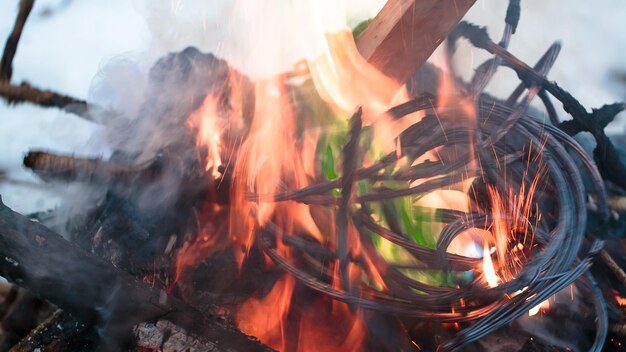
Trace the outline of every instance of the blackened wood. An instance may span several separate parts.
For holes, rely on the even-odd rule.
[[[36,223],[13,211],[0,202],[0,275],[41,297],[46,299],[85,322],[95,323],[112,339],[123,336],[127,333],[132,325],[145,321],[160,319],[168,320],[183,328],[196,333],[213,342],[221,349],[232,351],[269,351],[270,349],[225,323],[219,318],[206,316],[182,302],[171,297],[165,291],[152,289],[128,274],[90,255],[41,224]]]
[[[98,350],[98,336],[96,330],[88,324],[79,321],[69,314],[58,309],[57,311],[36,327],[10,349],[10,352],[28,352],[37,350],[44,351],[91,351]]]
[[[48,316],[52,313],[52,307],[48,303],[29,292],[17,286],[6,283],[0,285],[0,287],[0,351],[6,351],[39,324],[40,321]]]
[[[71,315],[58,309],[53,315],[34,329],[24,338],[11,348],[9,352],[28,352],[37,350],[44,351],[88,351],[101,350],[105,347],[99,342],[97,331],[92,327],[77,320]],[[141,323],[132,328],[134,340],[127,350],[144,351],[224,351],[212,342],[194,336],[178,326],[164,320],[153,323]]]

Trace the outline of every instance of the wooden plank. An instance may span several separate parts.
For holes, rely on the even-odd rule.
[[[371,64],[386,75],[401,83],[405,83],[425,62],[477,0],[389,0],[359,38],[357,44],[360,53]]]

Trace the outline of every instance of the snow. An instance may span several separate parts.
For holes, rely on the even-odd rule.
[[[25,27],[14,62],[13,82],[29,81],[36,86],[55,90],[85,99],[92,80],[98,71],[101,64],[116,56],[144,50],[149,42],[149,33],[142,18],[126,0],[99,1],[95,0],[67,1],[38,0]],[[8,106],[0,101],[0,138],[3,142],[0,154],[0,170],[5,171],[9,182],[0,181],[0,193],[5,204],[20,212],[51,209],[59,201],[58,190],[50,190],[22,167],[22,158],[29,149],[38,148],[70,153],[84,154],[95,150],[90,141],[96,126],[72,115],[66,114],[54,109],[42,109],[29,105]],[[19,1],[0,1],[0,38],[6,38],[12,29]],[[57,9],[50,17],[41,14],[48,9]]]
[[[155,0],[151,2],[120,0],[38,0],[28,21],[14,63],[14,82],[28,81],[39,87],[52,89],[82,98],[88,98],[91,84],[105,63],[120,57],[132,57],[147,66],[158,54],[176,48],[172,43],[166,45],[164,34],[154,31],[160,23],[166,30],[192,31],[193,25],[174,27],[182,23],[172,20],[176,13],[170,10],[183,6],[181,1]],[[626,17],[626,4],[621,0],[524,0],[522,4],[521,23],[510,47],[512,52],[532,65],[555,40],[562,40],[563,48],[550,77],[578,97],[588,108],[626,98],[626,91],[610,76],[619,70],[626,71],[626,35],[622,34],[623,21]],[[29,212],[49,209],[58,204],[61,191],[42,184],[22,166],[22,158],[29,149],[40,148],[63,152],[97,156],[106,152],[94,134],[98,126],[54,109],[45,110],[28,105],[9,106],[0,101],[0,138],[3,142],[0,154],[0,169],[7,174],[0,181],[0,193],[5,203],[19,212]],[[492,38],[500,38],[507,2],[503,0],[479,0],[466,18],[475,23],[488,26]],[[350,11],[348,22],[352,24],[375,13],[384,4],[383,0],[349,0],[345,4]],[[0,1],[0,41],[5,39],[12,27],[17,10],[18,0]],[[463,59],[456,64],[468,75],[487,55],[467,48],[459,52]],[[193,43],[198,35],[179,35],[176,44],[179,48]],[[492,91],[510,91],[511,87],[504,78],[488,87]],[[154,7],[169,10],[161,18],[171,22],[155,22]],[[231,20],[213,14],[218,24],[211,29],[218,31]],[[623,117],[611,127],[615,131],[622,131],[626,123]],[[513,77],[511,73],[498,73],[500,78]],[[224,0],[205,3],[227,4]],[[220,46],[217,39],[209,44]]]

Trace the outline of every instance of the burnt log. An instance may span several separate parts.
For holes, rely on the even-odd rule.
[[[57,310],[53,315],[43,322],[10,349],[10,352],[26,352],[38,350],[45,351],[91,351],[103,348],[98,343],[98,332],[92,327],[77,320],[71,315],[61,310]],[[162,320],[153,323],[141,323],[133,327],[133,344],[129,347],[128,351],[209,351],[213,352],[224,351],[210,341],[196,337],[168,321]]]
[[[165,291],[151,288],[130,275],[97,258],[90,255],[39,223],[32,222],[4,205],[0,199],[0,275],[35,294],[41,298],[45,298],[81,321],[97,325],[101,335],[105,335],[108,341],[118,341],[125,344],[132,326],[142,322],[160,319],[167,320],[214,343],[219,350],[236,351],[269,351],[270,349],[251,337],[247,336],[218,317],[205,315],[181,301],[170,296]]]
[[[34,351],[38,349],[41,351],[92,351],[98,349],[98,336],[96,331],[90,325],[78,321],[71,315],[61,310],[57,310],[51,316],[29,332],[24,338],[11,347],[10,352],[21,352]]]
[[[7,350],[26,335],[53,311],[50,304],[33,295],[33,294],[17,286],[5,282],[0,284],[0,351],[5,351]]]

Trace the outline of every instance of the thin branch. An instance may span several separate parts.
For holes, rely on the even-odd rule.
[[[52,91],[48,90],[44,90],[34,87],[27,83],[23,83],[19,85],[14,85],[4,82],[0,82],[0,96],[10,104],[29,103],[43,107],[49,108],[51,107],[60,109],[93,122],[93,118],[88,113],[88,106],[86,101]]]
[[[0,64],[0,96],[10,104],[23,103],[30,103],[44,107],[55,107],[91,121],[94,119],[87,112],[87,103],[83,100],[52,91],[39,89],[24,82],[19,85],[13,85],[9,83],[11,79],[13,71],[13,62],[22,33],[27,19],[33,7],[35,0],[21,0],[17,17],[12,31],[6,42]]]
[[[98,158],[83,158],[65,155],[60,155],[44,151],[31,151],[24,157],[24,165],[45,180],[51,179],[68,181],[78,181],[87,182],[91,184],[105,184],[109,183],[122,184],[131,184],[135,181],[140,181],[149,182],[158,177],[160,171],[158,161],[154,161],[143,165],[135,165],[118,161],[106,160]]]
[[[0,81],[9,82],[12,76],[13,66],[12,68],[12,63],[15,56],[18,44],[26,21],[31,11],[34,4],[34,0],[21,0],[20,2],[19,11],[12,32],[8,38],[5,46],[2,58],[0,62]]]
[[[486,29],[467,22],[461,22],[450,36],[454,40],[463,37],[467,38],[475,47],[483,49],[502,58],[506,64],[515,70],[520,79],[528,83],[539,85],[562,103],[565,111],[572,116],[571,122],[562,122],[559,126],[563,131],[571,135],[584,131],[590,132],[595,138],[597,145],[594,151],[594,156],[598,169],[604,178],[626,190],[626,166],[621,161],[615,147],[610,139],[605,135],[604,128],[615,118],[617,114],[626,109],[626,104],[620,103],[605,105],[598,109],[594,109],[590,112],[575,98],[571,94],[560,87],[554,82],[549,81],[518,58],[491,40]]]

